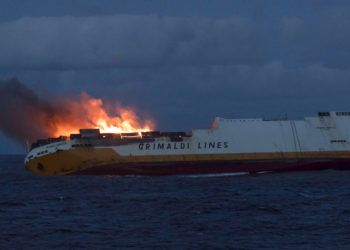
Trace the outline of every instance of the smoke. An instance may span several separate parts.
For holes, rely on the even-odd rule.
[[[41,138],[56,137],[62,135],[68,136],[71,133],[77,133],[80,128],[99,128],[104,132],[125,132],[150,130],[154,126],[152,121],[148,120],[141,122],[139,118],[131,108],[118,106],[111,117],[102,100],[93,98],[86,93],[82,93],[79,97],[70,99],[64,98],[60,98],[52,100],[48,100],[41,98],[17,79],[13,78],[8,80],[0,81],[0,131],[24,145],[27,141],[32,142]],[[113,109],[109,106],[109,110]]]
[[[5,134],[22,144],[25,144],[27,140],[32,142],[37,138],[41,138],[49,136],[52,129],[52,124],[50,124],[50,118],[54,116],[55,113],[60,112],[57,107],[54,106],[46,100],[41,99],[31,90],[24,85],[17,79],[13,78],[8,80],[0,81],[0,130]]]

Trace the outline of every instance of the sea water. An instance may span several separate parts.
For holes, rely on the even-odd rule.
[[[198,249],[350,249],[350,171],[333,171],[273,173],[230,175],[202,175],[153,177],[125,176],[87,176],[39,177],[25,170],[23,164],[23,156],[0,156],[0,249]]]

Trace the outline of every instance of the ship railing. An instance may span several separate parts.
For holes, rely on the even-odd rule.
[[[61,136],[54,138],[40,139],[33,143],[31,146],[30,150],[31,150],[38,147],[46,145],[53,143],[64,141],[68,140],[68,137],[64,136]]]

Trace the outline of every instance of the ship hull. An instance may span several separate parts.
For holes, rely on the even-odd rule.
[[[330,152],[278,153],[225,154],[189,155],[137,156],[120,156],[111,148],[82,148],[70,150],[61,151],[33,159],[27,162],[26,167],[28,170],[41,175],[174,175],[197,174],[231,173],[244,172],[254,173],[268,171],[278,172],[289,171],[321,170],[326,169],[350,169],[350,156],[349,152]]]
[[[26,157],[25,162],[27,169],[40,175],[70,175],[74,174],[109,175],[158,175],[227,173],[246,172],[254,173],[258,172],[271,171],[275,172],[332,169],[350,169],[350,112],[325,112],[316,117],[307,117],[302,120],[293,121],[287,120],[269,121],[261,119],[229,119],[215,118],[213,125],[210,129],[194,129],[190,133],[176,132],[152,132],[147,134],[123,135],[99,134],[99,130],[82,130],[77,139],[74,135],[70,140],[53,142],[49,139],[46,144],[33,148]]]
[[[72,173],[70,175],[146,175],[150,176],[173,175],[215,174],[230,173],[240,173],[244,172],[253,174],[263,172],[276,172],[299,171],[309,171],[330,169],[341,170],[350,170],[350,159],[310,159],[306,160],[301,160],[249,161],[220,161],[198,162],[177,162],[149,163],[119,164],[111,164],[93,167]]]

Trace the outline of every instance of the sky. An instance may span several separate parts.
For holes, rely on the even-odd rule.
[[[0,8],[0,81],[15,77],[40,96],[47,98],[58,96],[75,96],[84,91],[93,96],[135,107],[137,112],[150,114],[157,123],[157,128],[163,130],[186,130],[209,127],[214,116],[230,118],[251,117],[275,117],[287,114],[289,118],[298,119],[326,110],[350,110],[350,5],[350,1],[294,0],[179,0],[175,1],[155,0],[59,0],[1,0]],[[0,154],[25,153],[24,149],[10,138],[0,132]]]

